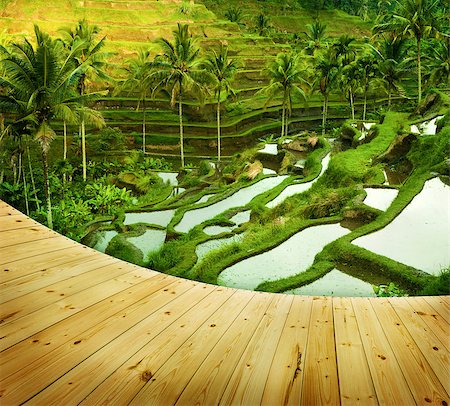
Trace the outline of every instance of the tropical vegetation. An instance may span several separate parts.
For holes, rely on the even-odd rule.
[[[214,283],[223,268],[254,254],[269,250],[306,227],[352,219],[360,223],[350,233],[325,247],[305,273],[257,287],[269,291],[285,291],[311,282],[338,266],[344,268],[350,263],[380,273],[384,279],[375,281],[380,295],[442,292],[449,269],[437,278],[353,246],[352,239],[384,227],[403,210],[431,175],[448,176],[450,62],[449,51],[448,7],[442,0],[395,0],[391,2],[360,0],[255,1],[222,3],[205,0],[199,3],[163,4],[165,23],[143,30],[119,30],[120,13],[95,14],[97,21],[86,17],[57,29],[43,22],[33,27],[33,35],[10,35],[11,27],[0,36],[0,198],[68,237],[94,245],[96,229],[120,233],[108,251],[120,257],[161,271]],[[188,210],[208,206],[266,178],[263,168],[268,164],[287,177],[276,187],[181,234],[175,227]],[[206,227],[233,227],[232,217],[244,209],[251,210],[250,220],[225,237],[245,232],[245,239],[213,252],[197,263],[196,246],[215,239],[205,232]],[[391,187],[399,190],[399,199],[385,214],[361,204],[362,188],[367,185],[383,186],[385,169],[399,178]],[[148,229],[167,230],[167,244],[147,258],[122,235],[139,236]],[[292,185],[310,182],[321,173],[321,159],[332,150],[332,157],[328,169],[307,193],[296,194],[272,209],[266,204]],[[167,226],[125,224],[127,211],[148,211],[175,211]],[[436,135],[421,138],[410,128],[440,116]],[[143,28],[156,14],[153,3],[134,15]],[[277,145],[277,157],[266,157],[258,140]],[[172,171],[177,186],[163,181],[157,172]],[[364,127],[368,121],[378,124],[369,131]],[[14,5],[5,4],[6,17]],[[115,20],[116,26],[96,22]]]

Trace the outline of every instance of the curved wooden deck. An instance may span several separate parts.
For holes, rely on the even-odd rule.
[[[26,402],[45,405],[97,404],[178,405],[215,404],[270,405],[297,404],[313,405],[332,404],[390,404],[395,405],[432,404],[446,405],[450,402],[449,349],[449,297],[420,297],[384,299],[308,297],[259,293],[229,289],[175,278],[129,264],[87,248],[47,229],[0,201],[0,273],[1,277],[0,340],[0,405],[14,405]]]

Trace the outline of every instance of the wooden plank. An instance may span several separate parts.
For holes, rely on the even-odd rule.
[[[10,323],[60,300],[65,296],[69,301],[71,296],[77,293],[100,284],[106,281],[122,275],[124,271],[122,267],[112,266],[115,264],[120,264],[118,260],[105,256],[92,261],[88,261],[77,264],[71,268],[67,267],[64,271],[71,271],[75,272],[72,277],[58,281],[53,284],[8,301],[2,304],[0,311],[0,324],[5,324]]]
[[[108,336],[101,332],[109,342],[105,345],[98,341],[101,337],[91,337],[92,352],[95,347],[100,348],[89,356],[43,391],[38,394],[32,399],[33,403],[44,404],[78,404],[117,369],[130,358],[149,341],[156,337],[188,311],[190,310],[193,303],[192,290],[197,285],[194,295],[204,295],[205,291],[195,283],[178,280],[174,278],[167,279],[173,280],[172,284],[145,299],[141,307],[137,308],[132,312],[141,314],[144,318],[126,331],[121,325],[120,335],[116,336],[119,332],[117,328]],[[126,318],[130,313],[131,308],[127,308]],[[110,327],[114,329],[113,322]],[[83,334],[92,334],[87,332]]]
[[[63,258],[67,261],[57,266],[42,269],[19,278],[16,278],[0,284],[0,303],[4,303],[9,301],[42,289],[48,287],[64,280],[78,276],[85,272],[96,263],[99,264],[111,264],[119,261],[112,257],[91,255],[87,251],[83,251],[78,254],[75,259]],[[13,269],[18,269],[14,265]]]
[[[117,313],[122,311],[134,303],[143,299],[153,292],[162,289],[168,289],[167,285],[173,282],[172,278],[157,274],[149,279],[137,277],[134,285],[127,284],[124,289],[120,290],[109,296],[98,297],[96,302],[64,317],[47,312],[47,317],[56,320],[45,328],[41,330],[2,352],[0,359],[0,372],[2,376],[7,376],[13,373],[22,366],[27,364],[30,359],[43,357],[64,343],[75,340],[82,331],[98,324]]]
[[[136,284],[138,280],[136,271],[127,272],[125,270],[123,275],[88,289],[82,291],[70,297],[61,299],[61,300],[23,317],[14,323],[5,325],[0,327],[0,350],[4,350],[25,339],[72,315],[97,303]],[[148,278],[152,275],[149,271],[148,276],[141,275],[142,278]],[[122,265],[114,265],[119,267]]]
[[[391,298],[390,301],[393,307],[417,345],[420,349],[436,375],[444,387],[446,392],[450,394],[449,356],[445,348],[440,342],[422,319],[416,315],[414,311],[409,304],[407,300],[401,300],[401,298]]]
[[[219,309],[204,322],[186,342],[182,344],[174,354],[154,373],[152,378],[144,387],[133,400],[130,404],[167,404],[169,405],[174,404],[192,377],[193,373],[197,370],[208,354],[214,347],[242,310],[254,294],[246,292],[240,292],[229,289],[225,289],[228,298]],[[176,381],[176,385],[172,384]]]
[[[14,214],[9,216],[0,216],[0,240],[2,236],[1,232],[13,230],[19,230],[24,228],[28,228],[37,226],[41,226],[40,224],[30,218],[25,216],[21,214]]]
[[[378,401],[367,361],[365,354],[352,303],[350,298],[333,298],[334,326],[336,345],[336,352],[341,402],[342,405],[377,405]]]
[[[429,403],[437,405],[447,404],[450,400],[441,384],[425,358],[400,319],[388,299],[381,299],[371,301],[371,302],[393,351],[407,381],[415,400],[416,404],[425,404]]]
[[[182,282],[171,279],[176,282],[171,285],[166,285],[166,289],[156,289],[143,299],[138,302],[84,331],[79,331],[78,335],[45,356],[33,360],[11,376],[3,383],[8,389],[2,398],[11,403],[21,403],[39,392],[47,386],[44,382],[49,382],[62,376],[107,344],[146,318],[149,313],[153,313],[163,306],[171,302],[179,295],[183,295],[187,292],[192,293],[198,285],[192,282]],[[61,393],[64,386],[68,391],[73,392],[72,385],[63,385],[57,382],[54,384],[60,389],[56,392]],[[103,361],[110,360],[111,352],[108,357]],[[147,324],[147,330],[153,327]],[[122,341],[122,346],[129,344]],[[84,396],[88,393],[84,390]],[[203,291],[202,287],[197,289]]]
[[[277,346],[293,301],[293,297],[289,295],[275,295],[260,324],[255,332],[233,374],[224,392],[219,404],[224,405],[234,404],[251,405],[255,405],[260,404],[263,395],[268,373],[274,357]]]
[[[295,296],[288,316],[271,366],[269,372],[261,404],[275,405],[300,404],[301,398],[301,391],[304,375],[305,352],[306,352],[312,303],[312,297],[299,296]]]
[[[364,349],[378,400],[380,404],[391,404],[397,400],[401,400],[403,404],[408,405],[416,404],[400,367],[382,328],[374,310],[368,298],[353,298],[352,302],[358,325]]]
[[[435,310],[427,301],[420,297],[408,297],[408,302],[414,310],[417,315],[424,321],[430,329],[441,342],[448,352],[450,352],[450,328],[449,324],[450,318],[445,319],[439,314]]]
[[[237,318],[208,355],[202,364],[194,374],[191,380],[179,398],[176,404],[190,406],[195,404],[212,405],[218,404],[237,365],[268,308],[269,304],[272,299],[269,295],[257,293],[243,309]]]
[[[0,217],[14,215],[20,215],[24,216],[21,212],[1,200],[0,201]]]
[[[72,247],[79,246],[79,244],[62,236],[58,236],[50,239],[46,239],[21,243],[13,246],[9,246],[4,248],[0,248],[0,264],[7,264],[27,258],[33,258],[36,256],[47,253],[58,251]]]
[[[210,285],[200,285],[190,296],[190,304],[186,307],[187,311],[173,323],[158,335],[142,342],[142,347],[122,365],[118,368],[81,403],[89,405],[96,404],[129,404],[138,392],[153,378],[153,374],[166,363],[177,350],[222,304],[228,295],[224,289]],[[170,317],[173,310],[168,310]],[[172,382],[175,389],[177,382]]]
[[[306,405],[316,405],[325,404],[338,405],[340,401],[335,350],[332,304],[332,299],[328,297],[314,297],[311,312],[311,318],[309,328],[309,335],[305,361],[305,368],[302,392],[302,403]]]
[[[27,228],[21,229],[19,233],[17,230],[1,231],[0,234],[0,248],[10,247],[15,245],[19,245],[28,242],[40,240],[49,240],[56,237],[60,235],[52,231],[39,225]],[[51,241],[48,242],[51,244]]]
[[[0,270],[1,295],[4,294],[10,284],[18,287],[22,287],[22,283],[26,284],[28,280],[43,280],[44,284],[50,284],[45,281],[48,276],[47,269],[51,272],[55,270],[63,271],[66,264],[70,265],[71,262],[79,260],[80,262],[86,259],[93,259],[101,257],[95,254],[91,250],[84,246],[80,245],[72,245],[67,248],[49,252],[44,252],[32,257],[21,259],[1,265]],[[19,278],[21,281],[14,281]],[[18,290],[18,295],[21,293]]]
[[[450,319],[450,306],[446,299],[448,297],[444,297],[440,296],[438,297],[423,297],[423,301],[424,300],[435,309],[436,312],[445,320],[449,321]]]

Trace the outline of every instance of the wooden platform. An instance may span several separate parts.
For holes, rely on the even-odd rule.
[[[0,273],[1,277],[0,312],[0,405],[15,405],[25,402],[42,405],[104,404],[117,405],[218,405],[353,404],[370,405],[381,404],[400,405],[427,404],[446,405],[450,403],[449,348],[449,297],[419,297],[385,299],[313,297],[267,294],[223,288],[171,277],[129,264],[87,248],[47,229],[0,201]]]

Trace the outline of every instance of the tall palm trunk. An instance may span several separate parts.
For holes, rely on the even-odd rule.
[[[326,119],[327,115],[328,103],[328,96],[326,93],[324,96],[323,110],[322,117],[322,136],[326,135],[325,134]]]
[[[63,148],[63,160],[66,161],[67,159],[67,125],[65,120],[64,119],[63,126]],[[63,176],[63,181],[65,184],[66,180],[66,173],[64,173]]]
[[[26,146],[28,159],[28,163],[30,172],[30,177],[33,190],[33,193],[35,198],[36,206],[38,211],[40,210],[40,206],[37,194],[36,186],[35,184],[33,171],[31,161],[30,152],[28,142],[28,140],[26,140]]]
[[[83,116],[81,123],[81,131],[82,151],[82,157],[83,177],[83,181],[87,181],[87,171],[86,152],[86,146],[85,127],[85,123],[84,118]]]
[[[143,100],[143,152],[145,155],[146,149],[146,114],[145,97]]]
[[[181,162],[181,166],[183,169],[185,165],[184,154],[184,147],[183,132],[183,128],[182,107],[182,84],[180,80],[179,85],[180,85],[179,92],[179,117],[180,137],[180,152]]]
[[[289,135],[288,134],[288,129],[290,114],[289,115],[289,110],[286,110],[285,123],[285,136]]]
[[[418,51],[417,55],[418,75],[418,103],[420,106],[422,95],[422,84],[421,65],[421,38],[419,35],[417,38],[417,45]]]
[[[388,87],[388,107],[390,110],[392,99],[392,89],[390,84]]]
[[[218,92],[217,109],[217,132],[218,158],[218,162],[220,162],[221,158],[221,129],[220,124],[221,126],[220,119],[220,107],[221,105],[220,100],[221,94],[220,87]]]
[[[63,126],[63,140],[64,144],[63,147],[63,160],[65,161],[67,158],[67,125],[65,120],[64,119]]]
[[[83,181],[87,181],[87,167],[86,148],[86,144],[85,123],[84,112],[82,112],[81,128],[82,150],[82,155],[83,177]],[[83,96],[85,92],[85,74],[83,74],[80,79],[80,83],[79,87],[80,95]]]
[[[28,190],[26,178],[25,167],[23,160],[22,160],[21,164],[23,167],[22,173],[23,173],[24,194],[24,196],[26,209],[26,213],[29,217],[30,212],[29,207],[29,205]]]
[[[350,88],[349,93],[349,97],[351,109],[352,117],[353,122],[355,119],[355,112],[354,99],[352,90]]]
[[[45,197],[46,197],[47,209],[47,223],[48,227],[52,229],[53,228],[52,213],[51,199],[50,194],[50,189],[48,171],[48,155],[46,150],[43,146],[42,151],[43,166]]]
[[[281,132],[281,136],[282,138],[284,134],[285,122],[285,105],[283,101],[282,111],[282,115]]]
[[[367,96],[368,88],[367,84],[364,88],[364,96],[363,113],[363,121],[367,120],[366,119],[367,105]]]

